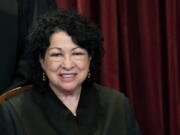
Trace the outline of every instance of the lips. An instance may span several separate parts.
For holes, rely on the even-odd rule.
[[[61,73],[60,76],[64,78],[72,78],[76,76],[76,73]]]

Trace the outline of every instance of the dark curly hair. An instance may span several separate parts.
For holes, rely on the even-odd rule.
[[[59,9],[56,11],[52,11],[47,13],[40,17],[36,23],[33,26],[28,36],[28,38],[27,55],[29,59],[29,63],[31,67],[32,81],[33,84],[41,87],[48,84],[48,81],[44,82],[42,79],[42,75],[43,71],[40,64],[39,59],[40,57],[44,59],[46,51],[50,44],[50,39],[51,35],[57,32],[62,31],[66,32],[72,39],[74,42],[82,48],[86,50],[91,57],[90,70],[91,74],[91,78],[89,79],[87,78],[83,83],[83,85],[87,85],[92,84],[92,83],[96,77],[97,69],[101,66],[101,62],[103,54],[103,38],[101,33],[98,27],[93,23],[87,19],[83,16],[74,11],[68,10]]]

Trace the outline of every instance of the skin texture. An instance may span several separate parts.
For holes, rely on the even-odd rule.
[[[44,59],[40,59],[40,61],[41,65],[47,76],[48,77],[50,86],[55,93],[72,112],[75,112],[78,102],[81,90],[81,87],[82,83],[86,78],[89,70],[90,60],[91,59],[88,53],[85,49],[81,48],[76,44],[73,42],[71,38],[66,32],[61,31],[53,34],[52,35],[50,39],[50,45],[46,52]],[[73,104],[76,103],[75,105]]]

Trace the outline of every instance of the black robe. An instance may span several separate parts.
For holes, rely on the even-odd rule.
[[[25,85],[31,83],[31,74],[29,74],[29,66],[27,62],[28,57],[27,59],[25,52],[27,51],[25,50],[26,40],[27,36],[32,26],[37,20],[41,15],[49,11],[55,10],[57,9],[56,2],[55,0],[17,0],[18,8],[18,50],[17,66],[16,71],[14,74],[13,80],[10,85],[11,86],[6,89],[11,89],[16,87]]]
[[[68,109],[55,95],[49,87],[43,92],[36,88],[21,93],[11,97],[0,105],[0,133],[3,135],[139,135],[140,133],[139,128],[133,114],[127,98],[121,93],[112,89],[106,88],[96,84],[87,89],[82,89],[78,106],[76,114],[78,115],[74,116]]]
[[[0,0],[0,63],[1,61],[0,68],[0,94],[4,92],[3,89],[7,88],[10,84],[13,78],[14,73],[16,68],[17,57],[18,39],[18,6],[16,0]]]
[[[0,0],[0,55],[0,63],[1,61],[0,68],[0,94],[5,92],[6,90],[11,89],[15,87],[25,85],[26,83],[30,83],[31,79],[31,77],[29,73],[28,65],[27,64],[26,59],[23,55],[26,42],[25,41],[26,37],[28,34],[29,30],[34,22],[36,21],[38,17],[48,11],[54,10],[57,8],[56,5],[55,0]]]

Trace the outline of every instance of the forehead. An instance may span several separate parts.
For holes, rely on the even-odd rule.
[[[61,32],[57,32],[51,35],[50,40],[50,44],[49,48],[55,48],[53,47],[58,48],[75,48],[80,47],[75,43],[74,43],[72,39],[66,32],[60,31]]]

